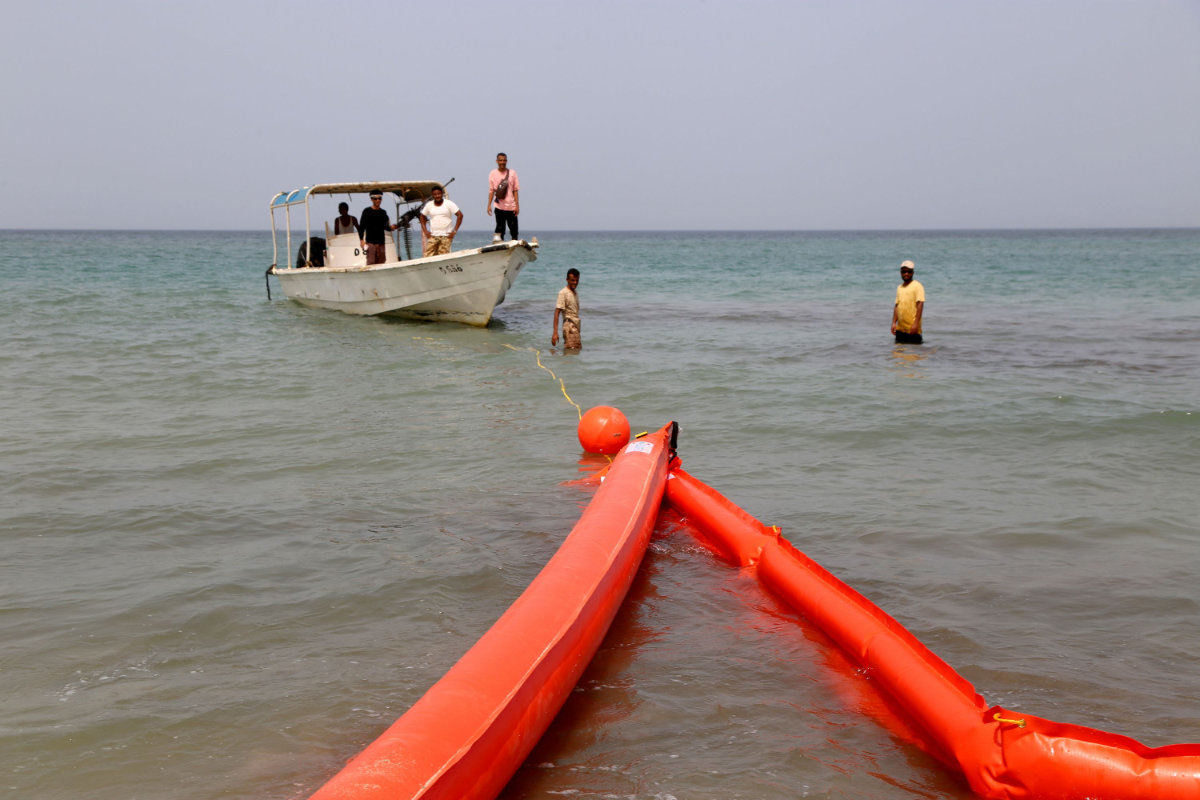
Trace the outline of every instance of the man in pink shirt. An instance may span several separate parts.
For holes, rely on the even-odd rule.
[[[516,171],[507,168],[507,155],[501,151],[496,158],[497,168],[489,173],[489,190],[487,202],[487,215],[493,215],[493,201],[495,206],[495,215],[496,222],[493,243],[502,241],[506,224],[512,240],[516,240],[518,236],[519,192],[519,183]]]

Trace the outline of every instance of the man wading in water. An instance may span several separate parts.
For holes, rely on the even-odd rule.
[[[901,264],[900,271],[902,282],[897,289],[891,328],[896,343],[904,343],[921,344],[923,340],[921,327],[925,297],[924,289],[921,283],[914,280],[915,264],[907,259]]]
[[[572,268],[567,271],[566,282],[566,287],[559,291],[553,318],[553,328],[551,340],[552,346],[557,344],[559,337],[559,322],[561,314],[564,349],[572,349],[577,350],[581,348],[581,340],[578,296],[576,290],[579,282],[580,274],[579,270]]]

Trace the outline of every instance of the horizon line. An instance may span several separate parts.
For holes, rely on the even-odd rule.
[[[620,228],[604,229],[582,228],[543,228],[540,232],[551,233],[686,233],[690,234],[759,233],[960,233],[983,232],[1055,232],[1185,231],[1200,230],[1200,226],[1080,226],[1058,227],[958,227],[900,228],[665,228]],[[82,233],[269,233],[271,229],[253,228],[34,228],[0,228],[0,233],[43,233],[47,232]],[[494,231],[487,229],[461,229],[460,233],[488,235]],[[281,234],[286,229],[276,229]]]

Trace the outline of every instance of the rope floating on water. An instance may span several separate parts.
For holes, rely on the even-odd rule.
[[[582,420],[582,412],[581,408],[569,395],[565,387],[565,382],[560,378],[548,367],[541,362],[540,355],[540,351],[534,348],[519,348],[506,343],[503,346],[515,351],[519,352],[523,350],[527,350],[534,353],[537,362],[537,366],[547,371],[551,376],[555,380],[559,383],[562,394],[571,405],[575,407],[579,419]]]

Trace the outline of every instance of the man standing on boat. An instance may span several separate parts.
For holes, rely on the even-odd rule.
[[[334,234],[337,235],[348,233],[352,233],[358,231],[358,222],[353,216],[349,214],[349,207],[347,202],[342,202],[338,204],[339,215],[334,222]]]
[[[897,343],[921,344],[923,340],[922,335],[922,321],[925,296],[923,285],[914,279],[915,265],[911,260],[905,260],[900,267],[902,283],[898,286],[893,312],[891,331]]]
[[[383,195],[381,190],[375,189],[370,192],[371,206],[363,210],[359,218],[359,224],[361,239],[361,244],[367,256],[366,262],[368,266],[385,263],[385,239],[387,231],[395,230],[397,226],[390,223],[387,212],[380,207]]]
[[[496,158],[497,168],[489,173],[489,190],[487,202],[487,213],[490,217],[493,213],[493,200],[495,205],[495,218],[496,222],[493,243],[503,241],[506,224],[512,240],[518,239],[519,183],[517,173],[513,170],[507,168],[507,155],[501,151]]]
[[[422,207],[419,218],[425,240],[423,255],[427,257],[451,252],[453,240],[463,220],[463,214],[455,203],[444,198],[444,189],[439,186],[431,189],[432,201]]]

